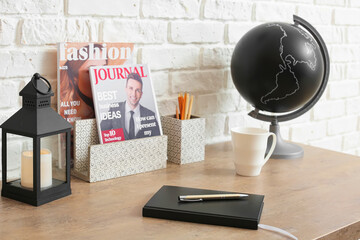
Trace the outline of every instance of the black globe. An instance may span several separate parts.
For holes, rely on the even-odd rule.
[[[300,108],[316,95],[324,78],[324,58],[317,43],[313,37],[296,24],[278,23],[265,23],[252,29],[243,36],[237,44],[234,50],[231,62],[231,72],[233,81],[237,89],[243,98],[254,107],[260,110],[276,113],[281,113],[293,111]]]

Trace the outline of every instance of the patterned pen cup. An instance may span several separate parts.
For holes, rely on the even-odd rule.
[[[175,115],[171,115],[169,116],[161,116],[161,120],[162,124],[163,134],[168,136],[168,146],[167,150],[168,156],[168,160],[177,164],[183,164],[197,162],[204,160],[205,156],[205,119],[195,116],[191,116],[191,118],[187,120],[182,120],[176,119]]]

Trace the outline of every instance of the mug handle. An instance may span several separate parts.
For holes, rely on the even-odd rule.
[[[269,131],[269,135],[268,137],[272,136],[273,139],[272,144],[269,151],[264,160],[263,163],[264,164],[268,161],[274,150],[276,145],[276,135],[274,133],[270,132]]]

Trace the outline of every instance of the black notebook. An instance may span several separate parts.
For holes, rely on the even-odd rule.
[[[233,192],[229,192],[208,190],[164,185],[143,207],[143,216],[146,217],[160,218],[165,219],[209,224],[226,226],[253,229],[258,229],[258,226],[263,206],[264,195],[249,194],[249,196],[239,200],[223,200],[196,202],[178,202],[178,196],[183,195],[221,194],[230,193],[235,193]]]

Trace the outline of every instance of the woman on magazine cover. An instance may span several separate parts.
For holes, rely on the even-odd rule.
[[[82,119],[95,118],[92,95],[90,82],[89,69],[90,66],[94,66],[107,65],[107,59],[91,60],[76,60],[68,61],[63,65],[68,70],[60,72],[61,103],[66,103],[67,106],[63,109],[70,110],[67,113],[73,113],[69,115],[73,115],[75,111],[77,116],[81,116]],[[60,115],[66,119],[69,117],[65,115],[64,110],[62,110],[62,106],[60,106]],[[101,50],[102,46],[98,44],[93,45]],[[85,46],[87,53],[89,50],[89,46]],[[70,123],[75,122],[68,119]]]

